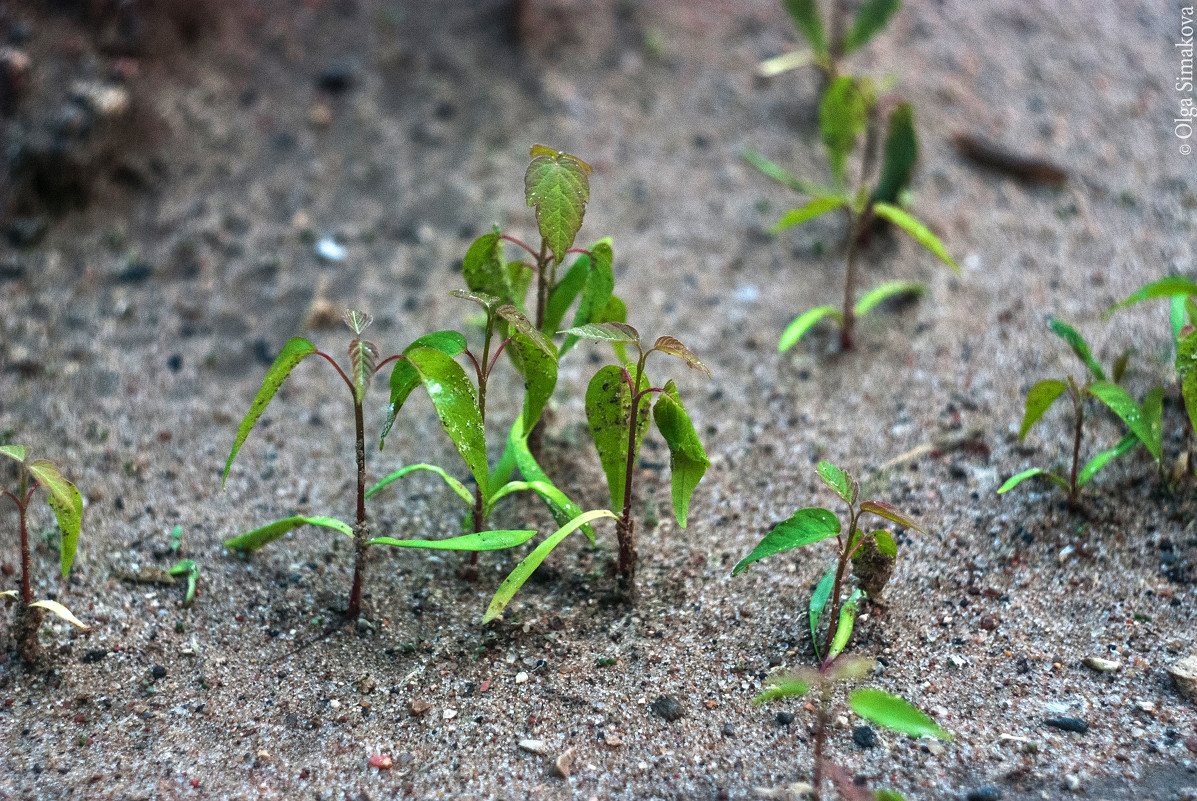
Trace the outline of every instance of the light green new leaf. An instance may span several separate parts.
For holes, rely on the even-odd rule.
[[[29,606],[42,608],[47,610],[64,620],[81,629],[87,630],[89,627],[76,618],[65,606],[58,602],[51,600],[39,600],[29,604]]]
[[[414,365],[408,359],[399,359],[394,364],[390,379],[390,399],[386,412],[386,418],[380,436],[380,450],[381,450],[399,412],[406,400],[420,383],[420,377]],[[448,330],[435,332],[419,337],[404,350],[404,356],[417,348],[433,348],[453,358],[466,350],[467,344],[464,336],[455,331]]]
[[[757,151],[746,147],[742,152],[743,158],[762,173],[799,193],[816,197],[836,195],[835,189],[826,186],[799,178],[789,172]]]
[[[577,336],[581,338],[624,344],[638,344],[640,338],[636,329],[626,323],[616,322],[605,322],[601,323],[592,323],[569,329],[560,333]]]
[[[918,143],[913,121],[913,111],[910,103],[901,103],[893,110],[889,117],[880,176],[870,198],[872,203],[880,202],[896,204],[903,191],[908,187],[914,167],[918,157]]]
[[[855,146],[858,137],[866,126],[868,112],[866,102],[855,80],[848,76],[840,76],[834,80],[825,93],[819,108],[820,129],[822,140],[828,151],[828,160],[838,187],[846,184],[846,170],[847,158]]]
[[[24,462],[27,454],[27,447],[19,445],[8,445],[4,446],[0,446],[0,453],[19,462]]]
[[[832,659],[838,656],[846,646],[853,631],[859,599],[866,594],[859,588],[853,592],[845,603],[841,606],[836,633],[827,656]]]
[[[1042,416],[1057,398],[1067,391],[1067,383],[1054,379],[1047,379],[1036,383],[1027,393],[1024,417],[1020,428],[1019,437],[1020,442],[1024,439],[1030,429]]]
[[[897,545],[889,531],[882,529],[872,533],[877,549],[881,553],[888,556],[897,558]]]
[[[885,28],[891,18],[900,8],[902,0],[864,0],[858,8],[851,28],[846,32],[843,42],[843,55],[850,54],[864,45],[874,36]]]
[[[1157,432],[1153,430],[1152,424],[1139,406],[1124,388],[1111,382],[1099,381],[1089,387],[1089,392],[1109,407],[1146,446],[1155,460],[1159,461],[1162,455],[1162,449]]]
[[[1091,458],[1078,473],[1077,482],[1078,487],[1083,487],[1100,470],[1109,462],[1134,448],[1141,440],[1133,433],[1127,433],[1116,446],[1098,453]]]
[[[1181,329],[1184,328],[1187,305],[1193,303],[1192,297],[1185,295],[1175,295],[1170,298],[1170,322],[1173,341],[1179,338]]]
[[[64,578],[68,575],[76,554],[78,539],[81,532],[83,506],[81,494],[74,484],[63,477],[58,469],[52,462],[42,459],[28,465],[28,470],[47,491],[47,500],[56,518],[61,534],[60,557],[61,573]]]
[[[1103,313],[1103,317],[1108,318],[1114,312],[1145,300],[1165,297],[1184,296],[1197,296],[1197,283],[1188,278],[1181,276],[1170,276],[1147,284],[1123,300],[1113,305]]]
[[[653,415],[657,427],[666,441],[670,451],[671,489],[672,501],[675,517],[680,527],[684,529],[686,525],[689,505],[692,494],[710,464],[691,420],[679,396],[674,382],[670,380],[654,406]]]
[[[472,243],[463,260],[463,277],[467,286],[471,291],[497,297],[503,302],[512,303],[518,300],[513,288],[510,274],[503,261],[502,242],[500,233],[495,231],[483,235]]]
[[[872,209],[874,214],[895,224],[905,231],[921,245],[929,251],[959,275],[961,270],[958,264],[948,252],[942,243],[925,225],[909,214],[896,206],[886,203],[873,203]]]
[[[558,378],[558,359],[556,346],[539,331],[531,327],[526,334],[523,330],[515,330],[509,346],[515,349],[524,368],[523,373],[525,390],[522,416],[523,430],[530,430],[535,426],[554,391]]]
[[[594,257],[592,265],[587,272],[581,295],[571,328],[577,328],[593,322],[598,323],[612,295],[614,286],[613,261],[614,257],[610,239],[604,239],[592,246],[591,251]],[[566,336],[561,347],[561,356],[569,351],[577,342],[579,338],[575,333]]]
[[[1068,481],[1046,470],[1039,468],[1031,468],[1012,476],[999,487],[996,493],[1001,494],[1011,489],[1026,479],[1036,476],[1041,476],[1051,481],[1065,490],[1069,490],[1069,486]]]
[[[585,398],[586,413],[595,446],[607,478],[612,508],[623,508],[629,442],[629,427],[632,422],[632,393],[622,368],[612,365],[601,368],[590,381]],[[632,464],[634,464],[648,424],[649,398],[647,394],[640,399],[637,410]],[[640,392],[651,386],[646,375],[641,375]]]
[[[484,430],[475,390],[463,368],[447,354],[432,348],[415,348],[404,355],[416,369],[435,408],[442,427],[449,436],[474,478],[484,497],[488,494],[488,470]]]
[[[542,151],[538,156],[535,152],[525,174],[525,190],[527,205],[535,208],[539,230],[559,265],[563,260],[581,226],[589,196],[589,174],[594,171],[582,161],[563,153],[548,154]]]
[[[760,704],[779,699],[804,696],[809,690],[810,682],[793,678],[781,677],[773,683],[762,693],[753,699],[753,703]]]
[[[607,510],[592,510],[579,515],[564,525],[538,545],[525,559],[521,561],[503,581],[497,590],[484,615],[482,623],[486,624],[498,617],[514,595],[556,546],[567,536],[575,530],[601,517],[618,519],[616,515]]]
[[[823,481],[829,487],[847,503],[851,505],[855,503],[859,489],[859,484],[845,471],[826,461],[821,461],[817,464],[816,472]]]
[[[796,28],[806,40],[812,49],[820,56],[828,56],[828,44],[822,20],[820,16],[816,0],[783,0],[783,4],[794,22]]]
[[[390,537],[376,537],[367,541],[366,545],[386,545],[395,547],[437,550],[478,551],[500,550],[520,545],[529,540],[536,534],[536,530],[497,530],[474,533],[440,540],[427,540],[423,539],[403,540]]]
[[[251,404],[251,408],[241,423],[237,433],[222,476],[223,489],[235,457],[254,426],[292,369],[305,358],[317,352],[316,347],[307,339],[295,336],[288,341],[269,369],[257,394]]]
[[[1189,330],[1187,333],[1183,331],[1177,342],[1177,352],[1175,362],[1175,366],[1181,385],[1181,394],[1192,425],[1197,431],[1197,330]]]
[[[821,508],[806,508],[796,511],[792,517],[776,525],[758,544],[751,553],[737,564],[732,572],[733,576],[744,570],[749,564],[769,556],[795,548],[806,546],[838,535],[840,531],[840,521],[831,511]]]
[[[185,574],[187,578],[187,586],[183,603],[184,608],[189,608],[194,599],[199,572],[199,565],[193,560],[187,559],[179,562],[170,568],[169,573],[172,575],[181,575]]]
[[[825,305],[810,310],[804,313],[791,322],[783,332],[780,338],[778,348],[779,352],[785,352],[798,342],[804,334],[818,322],[824,318],[830,317],[842,326],[843,316],[840,310],[830,305]]]
[[[1048,329],[1067,343],[1076,355],[1086,366],[1098,381],[1106,381],[1106,376],[1102,368],[1092,355],[1088,344],[1080,334],[1070,325],[1054,318],[1048,318]]]
[[[500,488],[491,496],[490,503],[497,499],[508,482],[516,467],[529,486],[545,503],[558,526],[563,526],[582,513],[582,509],[557,488],[540,467],[528,448],[525,430],[522,425],[522,418],[517,417],[512,425],[503,457],[492,473],[490,486]],[[593,546],[595,540],[593,528],[588,524],[581,528]]]
[[[841,196],[822,196],[814,198],[801,207],[786,212],[770,230],[772,234],[777,234],[834,210],[848,205],[847,199]]]
[[[358,403],[362,403],[374,375],[378,360],[378,351],[373,343],[356,338],[349,345],[350,374],[353,385],[355,397]]]
[[[349,537],[353,537],[353,527],[335,518],[325,517],[296,516],[276,521],[226,541],[225,546],[231,549],[251,552],[257,550],[290,532],[305,525],[316,525],[334,529]]]
[[[910,528],[925,534],[926,530],[912,517],[902,512],[889,503],[878,501],[865,501],[860,506],[860,514],[868,512],[882,517],[905,527]]]
[[[377,492],[392,482],[414,471],[428,471],[440,476],[453,491],[465,501],[467,505],[473,506],[475,500],[473,496],[463,484],[440,467],[430,464],[421,463],[403,467],[391,473],[367,490],[364,497],[369,498]]]
[[[875,688],[861,688],[850,693],[848,699],[851,708],[855,713],[884,727],[907,734],[913,737],[933,736],[948,741],[954,740],[953,735],[943,729],[919,709],[903,699]]]
[[[817,633],[818,624],[829,600],[834,584],[836,569],[833,565],[823,576],[817,585],[809,601],[808,614],[812,645],[817,656],[821,659]]]
[[[857,317],[862,317],[883,301],[893,297],[908,296],[918,296],[924,294],[927,288],[923,285],[917,282],[901,280],[897,280],[882,284],[865,294],[854,306],[854,312]]]

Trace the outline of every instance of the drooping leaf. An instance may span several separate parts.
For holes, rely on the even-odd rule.
[[[536,534],[536,530],[495,530],[468,534],[439,540],[416,539],[404,540],[384,536],[373,538],[367,541],[367,545],[385,545],[396,547],[437,550],[480,551],[500,550],[520,545],[532,538]]]
[[[481,236],[472,243],[463,260],[463,277],[467,286],[472,292],[499,298],[501,302],[514,303],[517,298],[513,290],[510,274],[503,261],[502,240],[499,232],[495,231]]]
[[[536,424],[554,391],[558,377],[558,359],[556,346],[534,327],[529,327],[527,333],[518,329],[513,331],[512,340],[509,346],[515,349],[524,368],[523,373],[525,390],[522,417],[524,430],[530,431]]]
[[[916,296],[924,294],[927,288],[923,285],[917,282],[902,280],[896,280],[878,286],[861,297],[854,307],[854,312],[857,317],[864,316],[880,303],[892,297],[909,296]]]
[[[1068,481],[1046,470],[1039,468],[1031,468],[1012,476],[1003,483],[996,492],[1000,495],[1011,489],[1023,481],[1035,476],[1041,476],[1051,481],[1065,490],[1069,491],[1069,485]]]
[[[820,56],[828,56],[828,44],[822,20],[820,16],[816,0],[783,0],[784,6],[791,17],[797,30],[806,40],[813,51]]]
[[[612,295],[614,284],[613,261],[613,251],[609,239],[605,239],[593,245],[591,252],[594,258],[586,276],[578,306],[571,328],[577,328],[593,322],[598,323]],[[575,334],[568,334],[561,347],[561,356],[569,351],[577,342],[579,337]]]
[[[841,76],[833,81],[826,91],[819,107],[819,116],[821,136],[828,153],[828,160],[838,187],[846,184],[846,168],[848,156],[854,148],[859,135],[866,127],[868,110],[865,99],[853,77]]]
[[[955,260],[948,252],[940,240],[922,223],[911,215],[894,205],[879,202],[872,205],[872,209],[874,214],[893,223],[904,230],[921,245],[942,261],[946,265],[959,275],[961,271],[959,266]]]
[[[592,323],[569,329],[560,333],[571,334],[583,338],[614,343],[635,344],[639,343],[639,335],[635,328],[625,323],[613,322],[605,322],[603,323]]]
[[[467,465],[484,497],[488,494],[489,469],[487,463],[484,428],[474,387],[461,366],[450,356],[436,349],[423,347],[410,350],[404,355],[416,369],[433,404],[442,427]]]
[[[832,188],[798,178],[760,153],[750,148],[745,148],[742,152],[742,157],[758,170],[767,176],[785,185],[794,191],[814,197],[829,196],[837,194]]]
[[[607,510],[593,510],[578,515],[549,536],[515,567],[499,586],[483,617],[483,624],[488,623],[498,617],[514,595],[554,548],[571,533],[581,527],[601,517],[617,519],[616,515]]]
[[[276,521],[225,541],[225,548],[250,552],[257,550],[290,532],[305,525],[315,525],[334,529],[349,537],[353,537],[353,527],[335,518],[325,517],[296,516]]]
[[[74,484],[63,477],[57,467],[51,461],[40,459],[28,465],[28,470],[47,491],[47,500],[56,518],[61,534],[60,557],[62,578],[67,578],[76,554],[78,538],[81,532],[83,506],[81,494]]]
[[[788,519],[776,525],[758,544],[751,553],[737,564],[732,572],[733,576],[744,570],[749,564],[769,556],[795,548],[806,546],[838,535],[840,531],[840,523],[837,517],[827,509],[817,508],[805,508],[797,511]]]
[[[29,606],[42,608],[47,610],[64,620],[81,629],[87,630],[89,627],[77,618],[63,605],[57,601],[49,600],[39,600],[29,604]]]
[[[1147,284],[1121,301],[1113,305],[1102,314],[1107,318],[1114,312],[1145,300],[1165,297],[1184,296],[1197,296],[1197,282],[1182,276],[1170,276]]]
[[[380,451],[383,446],[396,417],[406,400],[420,383],[420,377],[414,365],[406,359],[399,359],[394,364],[390,379],[390,399],[387,409],[387,413],[380,437]],[[455,357],[466,350],[467,344],[464,336],[455,331],[447,330],[435,332],[419,337],[404,350],[405,355],[418,348],[431,348],[442,352],[451,357]]]
[[[852,25],[846,33],[843,42],[843,51],[844,55],[854,52],[885,28],[891,18],[900,8],[902,0],[864,0],[858,8]]]
[[[474,503],[474,497],[463,484],[440,467],[430,464],[421,463],[404,467],[389,474],[366,491],[365,497],[369,498],[386,486],[396,480],[414,471],[429,471],[441,477],[449,487],[471,507]]]
[[[514,305],[523,310],[525,309],[525,300],[530,286],[535,277],[535,268],[519,260],[508,262],[506,268],[512,288]]]
[[[27,455],[27,447],[19,445],[6,445],[0,447],[0,453],[10,458],[23,463]]]
[[[488,313],[504,303],[504,299],[498,296],[487,293],[456,289],[449,292],[451,296],[472,301],[488,311]]]
[[[817,585],[809,601],[809,624],[811,635],[811,641],[817,657],[821,660],[817,631],[819,621],[828,603],[834,584],[836,567],[832,566],[823,576]]]
[[[830,488],[849,505],[855,504],[858,495],[859,485],[847,472],[826,461],[820,461],[816,467],[816,472],[824,482]]]
[[[186,575],[187,581],[187,586],[183,603],[184,608],[189,608],[194,599],[199,572],[199,565],[193,560],[187,559],[179,562],[170,568],[169,573],[172,575]]]
[[[674,382],[670,380],[654,406],[653,415],[657,427],[666,441],[670,451],[671,493],[675,518],[682,529],[686,527],[689,503],[693,492],[710,464],[691,420],[679,396]]]
[[[1155,460],[1159,461],[1162,455],[1161,445],[1151,423],[1143,411],[1126,390],[1113,382],[1099,381],[1089,387],[1089,392],[1109,407],[1145,445]]]
[[[1197,430],[1197,329],[1182,330],[1177,342],[1177,352],[1175,362],[1175,366],[1181,385],[1181,393],[1192,426]]]
[[[1133,449],[1141,440],[1133,433],[1127,433],[1116,446],[1094,455],[1083,467],[1078,473],[1077,482],[1078,487],[1084,487],[1094,476],[1099,471],[1109,462]]]
[[[912,173],[918,157],[918,143],[913,121],[913,111],[910,103],[901,103],[891,113],[888,120],[888,128],[884,145],[881,170],[878,182],[871,195],[871,203],[882,202],[892,204],[897,204],[902,193],[909,185]]]
[[[610,365],[600,368],[590,382],[585,397],[586,414],[596,449],[607,478],[612,508],[623,508],[629,443],[629,428],[632,423],[632,392],[622,368]],[[637,409],[634,441],[633,466],[648,425],[649,398],[647,394],[640,399]],[[643,391],[651,386],[646,376],[642,375],[639,390]]]
[[[841,196],[817,196],[802,206],[786,212],[769,231],[774,234],[780,233],[792,227],[802,224],[833,210],[847,206],[847,199]]]
[[[235,457],[257,421],[292,369],[305,358],[317,352],[316,348],[307,338],[295,337],[288,341],[269,369],[257,394],[252,403],[249,411],[241,423],[237,433],[222,476],[223,489]]]
[[[656,341],[652,349],[682,359],[690,368],[700,370],[706,374],[708,378],[712,378],[710,371],[683,343],[671,336],[661,336]]]
[[[586,283],[587,277],[590,271],[591,259],[589,255],[584,253],[577,257],[552,290],[546,303],[543,331],[552,333],[560,330],[566,313]]]
[[[508,483],[512,471],[516,467],[529,486],[543,500],[558,526],[563,526],[582,513],[582,509],[559,489],[553,483],[540,467],[528,448],[526,432],[522,425],[522,418],[517,416],[510,430],[504,455],[492,476],[491,486],[501,488]],[[581,529],[592,545],[596,542],[593,528],[587,523]]]
[[[839,655],[847,645],[854,628],[858,603],[864,592],[858,588],[850,595],[848,599],[840,608],[839,619],[835,636],[828,652],[828,658],[833,659]]]
[[[933,736],[950,742],[954,736],[943,729],[919,709],[903,699],[875,688],[861,688],[850,693],[848,698],[850,707],[855,713],[884,727],[907,734],[913,737]]]
[[[920,523],[910,516],[888,503],[879,501],[865,501],[860,506],[860,514],[868,512],[885,518],[905,527],[910,528],[925,534],[925,530]]]
[[[783,332],[780,338],[778,348],[779,352],[785,352],[798,342],[804,334],[818,322],[824,318],[830,317],[842,326],[843,316],[841,311],[832,305],[827,305],[814,308],[804,313],[791,322]]]
[[[572,246],[577,233],[581,226],[589,196],[589,175],[594,171],[585,162],[563,153],[548,153],[546,148],[539,146],[539,150],[534,149],[533,157],[525,174],[525,190],[527,205],[535,208],[539,230],[558,264],[562,262],[567,250]]]
[[[1098,381],[1106,381],[1106,376],[1102,368],[1092,355],[1088,344],[1075,328],[1064,322],[1050,317],[1048,323],[1049,330],[1065,341]]]
[[[775,700],[794,697],[800,697],[806,694],[810,688],[810,682],[802,679],[782,676],[772,681],[767,689],[753,699],[753,703],[760,704]]]
[[[1035,384],[1027,393],[1025,411],[1019,434],[1019,442],[1023,440],[1031,428],[1042,416],[1057,398],[1061,396],[1068,388],[1065,382],[1054,379],[1046,379]]]

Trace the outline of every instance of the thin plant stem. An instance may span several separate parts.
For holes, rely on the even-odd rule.
[[[814,735],[814,761],[812,773],[812,783],[813,789],[812,794],[815,801],[821,801],[822,795],[824,751],[828,719],[828,692],[825,686],[822,690],[816,713],[816,719]]]
[[[23,465],[20,474],[19,500],[14,498],[17,503],[19,516],[19,529],[22,563],[21,593],[23,602],[27,605],[33,601],[32,597],[30,573],[31,565],[31,555],[27,527],[27,511],[29,498],[28,485],[28,475]]]
[[[848,530],[847,542],[841,545],[838,563],[831,595],[832,609],[824,651],[829,660],[831,647],[838,630],[841,604],[841,589],[844,576],[850,557],[849,548],[856,533],[857,517],[855,508],[850,506],[850,524]]]
[[[636,451],[636,436],[640,412],[640,402],[642,395],[639,390],[647,354],[641,351],[636,370],[634,383],[629,375],[629,394],[632,400],[632,406],[629,416],[629,433],[625,469],[624,502],[621,517],[617,526],[617,533],[619,552],[619,571],[629,592],[634,591],[636,558],[634,523],[631,515],[632,489]]]
[[[537,257],[537,277],[538,285],[537,292],[536,325],[538,329],[543,329],[547,301],[549,277],[546,272],[548,264],[548,247],[547,240],[542,239],[541,249]]]
[[[1070,476],[1069,505],[1070,509],[1075,509],[1078,503],[1079,488],[1077,484],[1080,453],[1083,432],[1084,414],[1084,408],[1083,397],[1073,388],[1072,393],[1075,412],[1075,422],[1071,472]]]
[[[854,224],[850,228],[844,291],[843,318],[840,341],[841,349],[845,351],[852,350],[854,346],[853,333],[855,319],[854,302],[856,280],[857,260],[860,235],[863,229],[861,222],[865,215],[852,214]]]
[[[354,408],[356,435],[357,486],[356,507],[357,518],[354,529],[355,563],[353,583],[347,615],[351,618],[356,618],[360,613],[368,534],[368,528],[365,507],[365,481],[366,477],[365,458],[364,420],[362,404],[355,394]]]

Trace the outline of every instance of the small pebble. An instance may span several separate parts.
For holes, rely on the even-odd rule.
[[[1045,725],[1066,731],[1082,734],[1086,733],[1090,726],[1084,721],[1078,718],[1066,717],[1059,717],[1045,719]]]
[[[410,713],[413,717],[417,717],[421,716],[431,709],[432,705],[425,701],[418,699],[413,699],[410,703]]]
[[[604,739],[604,743],[607,747],[614,748],[622,747],[622,739],[615,735],[606,735]]]
[[[341,703],[338,700],[334,699],[329,702],[330,709],[336,710],[341,707]]]
[[[548,751],[547,747],[543,740],[525,739],[519,741],[518,745],[521,750],[538,755],[546,755]]]
[[[1080,781],[1078,777],[1068,773],[1064,778],[1063,786],[1070,791],[1077,791],[1080,787]]]
[[[1105,659],[1098,657],[1086,657],[1083,661],[1084,666],[1098,672],[1113,672],[1119,670],[1121,666],[1120,662]]]
[[[522,684],[526,683],[529,679],[528,673],[521,671],[515,676],[515,684]]]
[[[795,717],[794,713],[783,711],[776,713],[775,719],[778,725],[787,726],[794,721]]]
[[[569,778],[575,755],[575,749],[571,747],[555,759],[554,766],[554,770],[557,775],[562,778]]]
[[[653,700],[650,705],[652,711],[665,720],[671,722],[675,722],[685,716],[685,711],[679,702],[671,696],[667,696],[663,695]]]
[[[458,715],[458,711],[454,709],[450,708],[445,708],[443,711],[443,720],[452,720]]]
[[[735,733],[733,725],[730,723],[724,723],[720,730],[721,736],[728,738],[734,737]]]
[[[966,801],[998,801],[1002,798],[1002,794],[999,788],[993,785],[984,785],[969,792],[966,797]]]
[[[161,679],[165,677],[167,673],[166,668],[160,665],[154,665],[151,669],[151,674],[154,679]]]
[[[876,738],[874,730],[868,726],[857,726],[853,732],[853,738],[856,744],[862,748],[872,748],[876,746]]]
[[[384,754],[380,754],[369,757],[369,766],[379,770],[383,770],[391,768],[393,764],[393,760],[391,756]]]

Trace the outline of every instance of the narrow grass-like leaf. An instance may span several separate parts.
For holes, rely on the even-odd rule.
[[[194,599],[199,572],[199,565],[193,560],[187,559],[179,562],[170,568],[169,573],[172,575],[186,575],[187,581],[187,586],[183,603],[184,608],[189,608]]]
[[[783,0],[783,4],[790,16],[796,28],[817,55],[826,56],[829,50],[827,39],[822,20],[820,16],[816,0]]]
[[[653,416],[657,427],[666,441],[670,451],[671,495],[675,518],[682,529],[686,527],[689,504],[693,491],[703,476],[710,463],[691,420],[678,394],[675,384],[672,380],[667,383],[653,409]]]
[[[518,298],[514,293],[510,274],[503,261],[502,242],[500,233],[495,231],[481,236],[472,243],[463,260],[463,277],[467,286],[472,292],[497,297],[503,302],[512,303]]]
[[[1099,381],[1089,387],[1089,392],[1109,407],[1145,445],[1157,462],[1163,457],[1161,443],[1149,420],[1140,407],[1124,388],[1111,382]]]
[[[623,505],[628,454],[629,427],[632,423],[632,392],[622,368],[612,365],[601,368],[590,381],[585,398],[586,414],[596,449],[607,478],[612,508],[621,509]],[[637,410],[633,460],[633,465],[648,424],[649,396],[641,397]],[[640,391],[651,387],[646,376],[642,374]]]
[[[706,373],[707,377],[711,378],[710,370],[686,346],[677,339],[671,336],[661,336],[656,341],[652,349],[682,359],[689,367]]]
[[[640,338],[636,329],[626,323],[614,322],[605,322],[603,323],[592,323],[560,332],[569,335],[573,335],[583,338],[614,343],[631,344],[638,344]]]
[[[921,245],[942,261],[946,265],[959,275],[961,271],[960,267],[941,242],[924,224],[906,212],[894,205],[879,202],[872,205],[872,209],[874,214],[895,224],[905,231]]]
[[[536,530],[496,530],[468,534],[440,540],[431,540],[421,539],[403,540],[390,537],[376,537],[367,541],[366,545],[386,545],[395,547],[437,550],[478,551],[500,550],[520,545],[532,538],[536,534]]]
[[[528,335],[520,330],[514,331],[510,347],[515,349],[524,368],[523,373],[525,390],[522,417],[524,430],[530,430],[535,426],[554,391],[558,378],[557,347],[539,331],[530,327]]]
[[[1170,276],[1147,284],[1121,301],[1113,305],[1102,314],[1106,319],[1116,311],[1146,300],[1165,297],[1184,296],[1197,296],[1197,282],[1182,276]]]
[[[1100,364],[1095,360],[1085,339],[1070,325],[1054,318],[1049,318],[1048,323],[1049,330],[1065,341],[1098,381],[1106,381],[1106,376]]]
[[[563,526],[582,513],[582,509],[559,489],[543,471],[529,450],[527,444],[527,435],[522,426],[522,418],[517,417],[509,433],[504,457],[497,467],[505,470],[501,483],[494,478],[491,485],[501,487],[507,483],[513,468],[517,468],[524,479],[545,503],[558,526]],[[592,545],[596,542],[592,526],[586,524],[581,529]],[[504,466],[504,462],[510,462],[510,467]],[[499,475],[497,469],[495,475]]]
[[[817,632],[818,624],[829,600],[834,584],[836,570],[834,566],[826,572],[818,583],[809,601],[808,609],[809,624],[813,647],[817,656],[821,661]]]
[[[757,151],[746,147],[742,152],[743,158],[762,173],[797,192],[815,197],[824,196],[830,196],[836,194],[834,189],[795,176]]]
[[[1027,393],[1025,411],[1019,434],[1019,442],[1023,440],[1031,428],[1042,416],[1057,398],[1067,391],[1067,383],[1054,379],[1046,379],[1035,384]]]
[[[776,525],[761,541],[748,556],[741,560],[733,569],[733,576],[744,570],[749,564],[769,556],[795,548],[806,546],[840,534],[840,521],[831,511],[821,508],[805,508],[799,510],[790,518]]]
[[[27,455],[27,447],[19,445],[6,445],[0,447],[0,454],[7,456],[10,458],[23,463]]]
[[[29,604],[30,607],[37,607],[45,609],[51,612],[62,619],[81,629],[87,630],[89,627],[73,615],[65,606],[58,602],[51,600],[39,600]]]
[[[559,332],[566,313],[585,285],[590,268],[591,260],[589,254],[580,254],[561,277],[557,284],[550,293],[545,310],[543,332]]]
[[[487,463],[484,428],[475,390],[464,370],[451,356],[433,348],[417,348],[405,354],[417,371],[435,408],[442,427],[448,435],[474,477],[484,497],[488,494],[489,469]]]
[[[283,536],[293,530],[306,525],[315,525],[334,529],[349,537],[353,536],[353,527],[337,519],[326,517],[296,516],[276,521],[226,541],[225,546],[230,549],[252,552]]]
[[[864,592],[858,588],[850,595],[848,599],[840,608],[839,620],[836,629],[836,633],[828,653],[828,658],[833,659],[839,655],[847,645],[854,628],[858,603]]]
[[[380,451],[383,446],[396,417],[406,400],[420,383],[420,377],[414,365],[408,359],[400,359],[395,362],[390,379],[390,399],[386,412],[386,417],[380,437]],[[455,331],[447,330],[435,332],[419,337],[404,350],[405,355],[418,348],[431,348],[442,352],[451,357],[455,357],[466,350],[467,344],[464,336]]]
[[[1133,449],[1141,440],[1133,433],[1127,433],[1115,447],[1100,452],[1091,458],[1078,473],[1077,482],[1078,487],[1084,487],[1094,476],[1099,471],[1109,462]]]
[[[847,199],[841,196],[820,196],[814,198],[802,206],[786,212],[770,230],[774,235],[818,217],[828,212],[848,205]]]
[[[281,385],[293,368],[305,358],[317,352],[316,348],[307,338],[295,337],[288,341],[267,372],[262,384],[238,430],[222,476],[223,489],[235,457],[254,426]]]
[[[866,102],[854,78],[847,76],[840,76],[834,80],[825,92],[819,108],[820,135],[828,153],[828,160],[838,187],[846,184],[846,170],[847,158],[853,149],[860,134],[865,128],[867,120],[867,109]]]
[[[854,312],[857,317],[864,316],[880,303],[890,298],[904,296],[916,296],[924,294],[927,288],[923,285],[917,282],[902,280],[895,280],[878,286],[861,297],[854,307]]]
[[[948,741],[954,740],[953,735],[943,729],[919,709],[903,699],[875,688],[861,688],[850,693],[848,699],[850,707],[855,713],[884,727],[907,734],[913,737],[933,736]]]
[[[1181,393],[1192,427],[1197,431],[1197,329],[1183,329],[1177,341],[1177,352],[1175,362],[1175,366],[1181,385]]]
[[[550,535],[516,566],[500,585],[484,614],[483,623],[488,623],[498,617],[519,589],[555,547],[571,533],[584,525],[602,517],[617,519],[616,515],[607,510],[592,510],[579,515]]]
[[[614,285],[613,263],[614,257],[610,239],[604,239],[592,246],[593,261],[587,273],[571,329],[591,323],[600,323],[603,312],[612,296]],[[575,334],[568,334],[560,347],[562,356],[578,342],[579,337]]]
[[[880,176],[871,196],[871,203],[882,202],[896,205],[901,194],[909,184],[912,172],[918,157],[918,143],[913,121],[913,111],[910,103],[901,103],[889,115]]]
[[[537,146],[525,175],[525,190],[527,205],[535,208],[539,230],[559,265],[562,261],[572,244],[581,225],[589,198],[589,175],[594,171],[585,162],[563,153],[548,154],[542,146]]]
[[[61,572],[63,579],[67,577],[76,554],[78,539],[81,532],[83,507],[81,494],[75,485],[62,476],[56,465],[47,460],[37,460],[27,466],[29,471],[47,491],[47,500],[56,518],[61,534],[60,556]]]
[[[475,500],[473,496],[463,484],[440,467],[430,464],[421,463],[403,467],[389,474],[366,491],[365,497],[369,498],[384,487],[396,480],[414,471],[429,471],[441,477],[451,489],[469,505],[473,505]]]
[[[1049,471],[1039,468],[1030,468],[1012,476],[1003,483],[996,492],[999,494],[1005,493],[1027,479],[1037,476],[1041,476],[1051,481],[1065,490],[1069,490],[1069,485],[1068,481]]]
[[[778,348],[779,352],[785,352],[800,340],[802,336],[819,321],[825,318],[832,318],[842,326],[843,316],[841,311],[832,305],[827,305],[814,308],[804,313],[791,322],[783,332],[780,338]]]
[[[760,704],[775,700],[794,697],[800,697],[806,694],[810,688],[810,682],[799,679],[782,677],[773,683],[763,692],[753,699],[753,703]]]
[[[858,8],[852,25],[846,33],[843,42],[843,51],[844,55],[854,52],[885,28],[891,18],[900,8],[902,0],[864,0]]]
[[[816,472],[826,485],[830,488],[849,505],[853,505],[856,501],[860,485],[845,471],[828,461],[820,461],[816,467]]]
[[[899,510],[889,503],[878,501],[865,501],[860,506],[860,513],[868,512],[885,518],[905,527],[910,528],[925,534],[927,532],[916,519]]]

